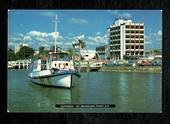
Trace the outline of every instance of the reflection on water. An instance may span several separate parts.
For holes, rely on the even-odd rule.
[[[53,102],[51,101],[58,103],[58,104],[67,103],[71,103],[71,91],[70,89],[62,88],[50,87],[46,87],[35,84],[30,82],[29,84],[31,85],[29,85],[32,89],[33,87],[33,92],[37,93],[38,96],[44,96],[42,97],[37,97],[37,101],[41,101],[41,98],[45,97],[46,98],[50,101]],[[54,100],[57,99],[57,102]]]
[[[100,72],[96,72],[82,73],[81,77],[78,81],[74,83],[74,87],[70,89],[56,88],[46,87],[37,85],[29,81],[27,77],[28,71],[26,70],[8,70],[8,110],[14,112],[161,112],[162,99],[161,97],[162,87],[161,83],[162,83],[161,74],[141,73],[130,73]],[[117,106],[114,108],[56,108],[55,105],[57,104],[114,104]]]

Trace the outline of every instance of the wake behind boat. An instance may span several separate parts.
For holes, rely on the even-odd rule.
[[[79,76],[80,78],[80,74],[74,69],[74,64],[72,60],[70,58],[68,53],[63,51],[58,51],[55,53],[50,53],[48,57],[49,58],[44,59],[40,59],[33,62],[30,66],[30,70],[29,77],[32,82],[42,85],[50,86],[54,86],[70,88],[73,86],[73,81],[74,83]]]

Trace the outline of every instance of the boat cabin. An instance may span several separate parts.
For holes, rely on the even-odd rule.
[[[48,59],[49,61],[47,62],[51,63],[51,68],[57,69],[61,69],[59,70],[64,69],[65,70],[74,69],[73,64],[73,62],[69,56],[70,55],[66,52],[57,52],[55,53],[50,53],[48,57]]]

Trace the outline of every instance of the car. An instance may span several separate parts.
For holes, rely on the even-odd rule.
[[[128,60],[128,65],[131,66],[136,66],[136,60]]]
[[[161,63],[163,62],[154,60],[150,63],[154,66],[161,66],[163,64]]]
[[[139,66],[151,66],[152,65],[150,61],[144,60],[140,61],[138,61]]]

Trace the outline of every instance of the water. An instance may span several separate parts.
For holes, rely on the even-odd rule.
[[[111,112],[115,113],[124,112],[162,112],[162,78],[161,74],[147,73],[127,73],[105,72],[96,72],[82,73],[81,77],[78,81],[74,83],[74,87],[70,89],[56,88],[51,88],[41,86],[34,84],[29,81],[27,76],[28,74],[28,70],[16,70],[10,69],[12,70],[8,70],[8,110],[11,112],[94,112]],[[113,108],[56,108],[55,105],[57,104],[114,104],[117,106]]]

